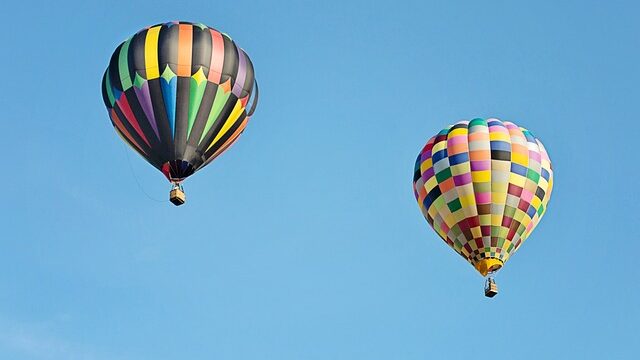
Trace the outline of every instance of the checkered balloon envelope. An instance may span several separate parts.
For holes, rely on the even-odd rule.
[[[442,239],[484,276],[500,269],[530,235],[544,214],[553,188],[553,172],[549,157],[541,141],[528,130],[510,122],[493,118],[485,119],[477,118],[470,121],[461,121],[444,129],[430,139],[421,151],[416,161],[413,184],[415,197],[425,218]]]

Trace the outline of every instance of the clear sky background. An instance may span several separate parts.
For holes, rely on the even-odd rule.
[[[4,156],[0,246],[0,359],[170,360],[175,359],[255,360],[574,359],[637,359],[640,317],[638,156],[640,9],[635,1],[336,1],[300,2],[268,1],[9,1],[2,5],[0,115]],[[260,105],[241,139],[231,150],[185,183],[189,203],[177,209],[167,201],[169,186],[163,176],[123,145],[111,126],[99,92],[101,76],[116,45],[142,27],[169,20],[201,21],[228,34],[251,55],[260,85]],[[492,116],[530,128],[546,144],[555,168],[555,186],[548,211],[536,231],[497,277],[501,292],[494,300],[483,297],[481,276],[442,242],[422,217],[412,193],[414,159],[429,137],[456,120]]]

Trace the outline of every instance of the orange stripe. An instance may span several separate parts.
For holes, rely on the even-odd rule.
[[[212,50],[211,59],[208,77],[208,80],[216,84],[220,84],[221,78],[221,74],[223,66],[224,54],[224,42],[221,34],[214,30],[210,30],[212,39]]]
[[[489,140],[489,133],[487,132],[473,132],[475,133],[470,133],[468,136],[468,142],[479,141],[485,140]]]
[[[491,158],[491,151],[489,150],[474,150],[469,152],[470,161],[471,160],[490,160]]]
[[[180,24],[179,27],[178,58],[177,73],[178,76],[191,76],[192,56],[192,40],[193,30],[192,25],[188,24]]]
[[[138,143],[132,138],[131,134],[127,131],[125,127],[121,121],[118,117],[114,109],[112,109],[110,113],[110,117],[116,128],[122,134],[133,144],[143,153],[146,154],[142,149]]]
[[[450,153],[451,155],[469,151],[468,148],[468,144],[465,142],[462,143],[454,144],[450,145],[452,146],[447,146],[447,153]]]

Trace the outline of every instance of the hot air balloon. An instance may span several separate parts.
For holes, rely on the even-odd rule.
[[[141,30],[126,40],[115,49],[102,80],[102,96],[115,131],[128,145],[152,165],[163,173],[172,185],[170,201],[176,205],[181,205],[186,201],[181,182],[208,164],[232,145],[243,131],[257,104],[258,90],[252,63],[246,53],[227,35],[205,25],[186,22],[170,22],[152,26]]]
[[[485,286],[485,296],[494,297],[498,290],[493,276],[509,259],[529,236],[545,213],[553,185],[553,172],[549,157],[541,141],[528,130],[513,123],[492,118],[486,119],[477,118],[470,121],[461,121],[444,129],[429,139],[416,160],[413,183],[414,193],[424,217],[441,238],[455,251],[471,264],[484,277],[488,277]]]

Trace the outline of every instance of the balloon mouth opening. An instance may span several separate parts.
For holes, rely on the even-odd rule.
[[[185,180],[188,176],[192,175],[196,171],[193,167],[189,162],[179,159],[166,162],[162,165],[161,170],[165,176],[171,183],[175,183],[177,184]]]
[[[504,264],[502,260],[495,258],[485,258],[475,263],[475,269],[483,275],[481,276],[487,276],[490,272],[494,272],[499,270]]]

